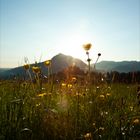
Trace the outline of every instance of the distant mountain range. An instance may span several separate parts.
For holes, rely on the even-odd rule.
[[[102,61],[96,64],[96,68],[97,70],[112,71],[125,72],[140,71],[140,61],[123,61],[119,62],[109,61]],[[94,66],[94,64],[91,65]]]
[[[95,65],[96,70],[103,71],[110,71],[127,72],[136,71],[140,71],[140,61],[124,61],[120,62],[108,61],[101,61]],[[75,65],[81,69],[83,70],[87,70],[87,64],[85,64],[82,60],[71,57],[73,56],[68,56],[60,53],[52,58],[52,67],[53,73],[57,73],[57,72],[61,71],[69,66]],[[26,73],[23,67],[15,67],[17,68],[8,69],[0,68],[0,78],[12,76],[10,75],[25,75]],[[41,67],[43,73],[45,74],[47,73],[47,69],[45,65],[44,66],[44,62],[41,62],[37,64],[39,65],[37,66]],[[94,69],[94,64],[91,64],[92,70]],[[32,65],[34,65],[33,63]]]
[[[12,68],[0,68],[0,73],[4,72],[11,69]]]

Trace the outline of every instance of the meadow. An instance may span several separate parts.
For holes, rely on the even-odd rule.
[[[17,78],[10,80],[0,81],[0,113],[1,111],[0,120],[0,140],[58,140],[138,140],[140,137],[140,106],[138,103],[137,92],[138,84],[132,84],[110,83],[103,82],[99,84],[82,84],[76,77],[72,77],[71,81],[58,81],[54,83],[51,80],[46,82],[42,82],[36,70],[35,77],[37,82],[33,82],[28,79],[26,80],[21,80]]]
[[[71,66],[58,75],[52,74],[52,64],[51,60],[44,61],[44,64],[47,68],[47,75],[43,75],[41,67],[36,63],[30,66],[26,58],[25,63],[23,67],[26,73],[26,77],[21,77],[15,76],[10,80],[0,81],[0,108],[1,112],[0,119],[0,140],[71,140],[138,140],[140,137],[140,88],[137,82],[129,84],[124,83],[114,82],[117,73],[113,75],[110,82],[100,73],[98,78],[96,73],[91,73],[89,53],[88,51],[91,47],[91,43],[84,46],[88,59],[87,58],[88,66],[88,71],[85,75],[78,67]],[[95,65],[102,54],[99,53]],[[132,74],[132,82],[136,79]],[[77,75],[73,74],[75,68]]]

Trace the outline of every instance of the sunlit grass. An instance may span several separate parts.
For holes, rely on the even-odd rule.
[[[137,103],[136,92],[137,85],[114,84],[108,85],[107,84],[99,85],[98,87],[94,86],[87,87],[83,85],[78,84],[74,84],[60,83],[54,85],[52,92],[48,89],[49,87],[47,83],[43,83],[41,92],[34,92],[32,88],[31,83],[27,81],[22,82],[20,81],[6,81],[0,83],[0,108],[1,112],[0,121],[1,128],[0,129],[0,139],[22,139],[26,138],[31,139],[63,139],[101,139],[105,140],[124,139],[129,140],[138,138],[140,134],[140,109]],[[36,85],[34,85],[36,90]]]

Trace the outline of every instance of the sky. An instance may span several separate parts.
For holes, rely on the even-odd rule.
[[[20,66],[24,64],[24,58],[27,57],[30,63],[39,62],[44,61],[51,58],[59,53],[70,55],[74,57],[79,58],[85,62],[87,58],[85,52],[83,48],[83,44],[90,43],[92,44],[92,48],[89,52],[93,64],[96,60],[98,52],[102,54],[99,61],[105,60],[116,61],[129,61],[133,60],[140,61],[140,0],[0,0],[0,68],[10,68]]]

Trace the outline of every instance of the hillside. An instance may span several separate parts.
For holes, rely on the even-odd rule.
[[[102,61],[96,64],[96,69],[98,70],[111,71],[126,72],[136,71],[140,71],[140,62],[138,61],[123,61],[119,62],[109,61]],[[92,64],[91,66],[93,67],[94,65]]]
[[[52,69],[53,73],[56,73],[63,70],[63,69],[68,67],[69,66],[75,65],[79,67],[80,69],[85,70],[87,66],[84,62],[79,59],[74,58],[70,56],[65,55],[60,53],[60,54],[57,55],[52,58]],[[8,78],[15,75],[20,75],[18,76],[24,75],[22,76],[26,75],[26,73],[23,67],[17,67],[9,70],[7,70],[0,72],[0,78],[6,78],[4,77]],[[37,64],[39,65],[37,66],[41,67],[42,72],[43,74],[47,74],[47,69],[45,65],[44,66],[44,62],[42,62]],[[35,64],[30,64],[33,65]],[[30,71],[31,73],[31,70]]]
[[[96,70],[99,71],[110,71],[127,72],[136,71],[140,71],[140,62],[138,61],[124,61],[120,62],[108,61],[102,61],[96,64]],[[53,73],[57,73],[57,72],[61,71],[69,66],[75,65],[81,69],[83,70],[87,69],[87,64],[86,64],[82,61],[79,59],[74,58],[71,56],[65,55],[60,53],[52,58],[52,67]],[[7,69],[0,69],[0,78],[10,77],[16,75],[22,76],[26,75],[26,73],[23,67],[15,67],[17,68]],[[47,69],[45,65],[44,66],[44,62],[40,62],[39,64],[38,62],[38,66],[41,67],[42,71],[43,74],[47,74]],[[94,68],[94,64],[91,64],[92,69]],[[31,64],[32,66],[35,64]],[[30,71],[32,74],[31,70]]]

